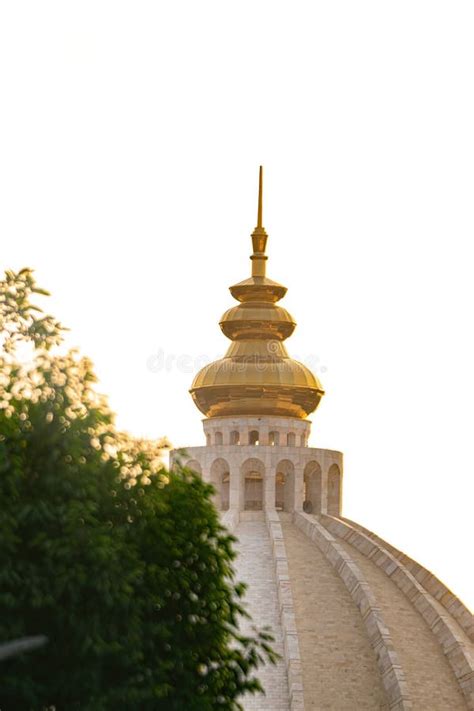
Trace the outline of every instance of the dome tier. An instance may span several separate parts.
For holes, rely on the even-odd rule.
[[[292,334],[296,326],[291,315],[283,307],[277,306],[273,303],[257,302],[250,301],[231,308],[224,313],[220,322],[220,326],[224,334],[231,340],[273,338],[280,340],[284,340]]]
[[[244,302],[256,301],[277,302],[286,295],[287,288],[265,277],[251,277],[230,287],[230,291],[232,295],[237,301]]]
[[[267,234],[262,225],[262,172],[260,168],[258,223],[252,235],[253,248],[251,277],[230,287],[231,294],[240,303],[226,311],[220,321],[221,330],[232,342],[224,358],[205,366],[195,377],[190,391],[197,408],[208,417],[247,415],[272,415],[299,418],[303,419],[316,409],[324,392],[320,382],[306,366],[290,358],[282,342],[293,333],[296,323],[286,309],[276,304],[287,292],[285,287],[267,278],[265,272],[267,257],[265,253]]]
[[[255,414],[276,415],[306,418],[317,406],[323,394],[321,384],[306,366],[292,359],[271,357],[265,360],[258,355],[250,354],[247,358],[227,357],[205,366],[198,374],[193,383],[191,391],[195,404],[208,417],[217,417],[231,415],[251,415]]]

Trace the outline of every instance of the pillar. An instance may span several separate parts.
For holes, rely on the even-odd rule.
[[[243,494],[240,468],[234,464],[230,464],[229,481],[229,510],[240,511],[243,506]]]
[[[275,466],[271,466],[265,465],[264,486],[264,504],[263,508],[267,511],[271,511],[275,509],[276,481],[276,471]]]
[[[304,464],[299,464],[295,464],[294,475],[294,511],[303,511],[304,487]]]

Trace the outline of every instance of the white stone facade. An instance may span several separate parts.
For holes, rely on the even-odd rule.
[[[270,511],[275,509],[290,512],[304,510],[313,514],[327,513],[338,517],[341,513],[343,457],[339,451],[307,447],[311,422],[294,418],[246,416],[207,419],[203,421],[207,444],[199,447],[191,447],[174,450],[170,453],[170,466],[178,461],[198,472],[205,481],[212,483],[216,491],[215,502],[218,509],[235,511],[256,510]]]

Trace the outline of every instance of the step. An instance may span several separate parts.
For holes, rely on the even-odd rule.
[[[284,658],[283,633],[281,628],[278,599],[271,543],[266,524],[263,520],[263,512],[241,512],[253,516],[260,515],[262,520],[249,519],[240,522],[236,530],[237,543],[236,548],[239,554],[235,562],[236,579],[248,584],[243,603],[253,619],[241,619],[240,632],[245,635],[254,633],[252,628],[254,624],[261,628],[268,625],[274,640],[271,645],[280,657],[276,664],[265,664],[259,667],[256,673],[266,691],[265,697],[259,694],[253,695],[249,693],[239,700],[245,711],[290,711],[289,694],[286,667]]]
[[[263,511],[241,511],[239,517],[241,521],[264,521],[265,519]]]

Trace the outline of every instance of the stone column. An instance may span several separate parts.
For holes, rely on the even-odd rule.
[[[249,442],[249,437],[250,429],[248,426],[244,425],[240,427],[240,444],[243,446],[248,446]]]
[[[207,483],[211,483],[211,479],[210,468],[208,464],[202,466],[202,472],[201,477],[203,481]]]
[[[330,464],[328,465],[327,461],[323,461],[321,477],[321,514],[327,514],[328,492],[328,473]]]
[[[240,511],[243,507],[243,495],[240,468],[237,464],[230,464],[229,481],[229,509],[235,511]]]
[[[275,510],[276,479],[276,470],[275,465],[266,464],[265,468],[264,483],[264,510],[268,511]]]
[[[302,511],[303,507],[304,491],[304,465],[301,463],[295,463],[294,478],[294,511]]]

